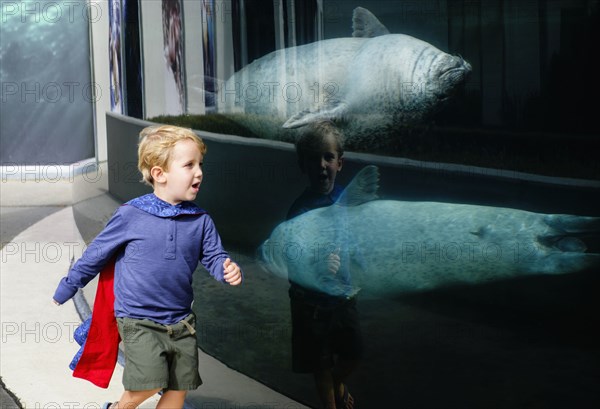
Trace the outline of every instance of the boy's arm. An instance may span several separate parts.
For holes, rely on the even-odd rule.
[[[203,265],[215,279],[222,282],[226,282],[232,285],[236,285],[243,281],[243,273],[237,264],[231,261],[228,254],[223,248],[220,237],[212,220],[207,214],[204,223],[204,230],[201,257],[200,261]]]
[[[56,304],[62,304],[74,296],[79,288],[82,288],[90,282],[102,269],[124,243],[124,222],[122,216],[118,210],[117,210],[104,229],[90,244],[86,249],[81,257],[71,268],[66,277],[62,278],[54,294],[53,299]]]

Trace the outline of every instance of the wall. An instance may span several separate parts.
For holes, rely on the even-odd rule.
[[[94,117],[96,130],[95,134],[96,140],[96,158],[98,162],[103,163],[107,161],[106,142],[106,129],[105,112],[110,111],[110,89],[109,72],[108,51],[109,23],[108,2],[105,0],[89,0],[91,9],[97,10],[97,15],[91,25],[91,51],[93,56],[92,60],[92,77],[98,93],[95,98]]]
[[[225,242],[251,250],[267,238],[273,228],[284,219],[288,208],[307,183],[297,167],[294,149],[291,144],[257,139],[215,134],[198,131],[208,146],[204,170],[205,177],[197,201],[214,219]],[[600,182],[553,178],[498,170],[417,161],[348,152],[345,156],[345,165],[338,179],[345,185],[359,169],[368,164],[378,165],[380,172],[380,197],[399,200],[443,201],[519,208],[537,212],[600,215]],[[137,137],[140,130],[152,123],[109,113],[107,116],[109,167],[109,192],[119,200],[125,201],[151,190],[139,182],[141,177],[137,170]]]

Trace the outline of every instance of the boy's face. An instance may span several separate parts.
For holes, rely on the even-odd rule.
[[[202,168],[203,160],[203,156],[198,148],[197,144],[190,140],[181,140],[175,144],[171,153],[168,171],[163,171],[164,179],[164,184],[161,185],[161,193],[160,198],[172,204],[177,204],[183,201],[192,201],[196,198],[203,176]]]
[[[311,188],[314,192],[322,194],[329,194],[333,188],[337,174],[342,168],[343,162],[343,158],[339,156],[335,139],[332,137],[325,137],[318,149],[313,152],[308,153],[304,158],[303,169],[307,174]]]

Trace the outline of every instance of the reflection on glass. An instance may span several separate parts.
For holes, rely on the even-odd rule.
[[[352,407],[354,399],[346,383],[348,377],[358,366],[363,354],[363,344],[357,307],[357,295],[360,289],[353,285],[348,259],[336,245],[342,242],[332,243],[330,247],[316,249],[309,263],[290,264],[287,275],[291,285],[289,290],[292,330],[292,368],[294,372],[313,374],[318,395],[323,407],[334,407],[339,408]],[[295,220],[312,211],[333,205],[344,191],[335,181],[343,166],[343,134],[330,122],[317,122],[307,127],[296,145],[300,168],[307,177],[310,186],[297,198],[288,212],[288,219]],[[294,238],[302,242],[320,241],[321,232],[315,229],[309,229]],[[344,223],[330,226],[333,237],[339,238],[345,234],[346,228]]]
[[[176,115],[185,113],[184,72],[183,43],[183,23],[182,6],[180,0],[162,0],[162,22],[164,53],[165,61],[166,65],[165,70],[165,109],[167,113]]]
[[[258,59],[233,75],[220,90],[219,111],[223,113],[243,113],[247,115],[239,119],[259,135],[264,135],[268,128],[259,121],[273,122],[286,128],[295,128],[323,120],[332,120],[343,129],[348,145],[353,148],[375,146],[393,129],[420,125],[444,105],[465,82],[471,70],[471,65],[459,56],[451,56],[426,42],[405,34],[393,34],[369,11],[361,7],[354,9],[352,37],[327,39],[304,45],[278,50]]]
[[[270,271],[276,274],[293,277],[296,270],[306,271],[333,249],[340,249],[340,253],[348,257],[353,282],[367,293],[377,296],[392,296],[409,292],[428,290],[458,284],[480,284],[502,279],[538,274],[563,274],[583,270],[600,262],[600,254],[587,252],[586,238],[600,233],[600,218],[570,215],[542,214],[515,209],[450,203],[374,200],[377,167],[371,166],[363,168],[333,206],[314,210],[280,224],[262,246],[260,256]],[[304,285],[330,293],[329,287],[323,284],[317,275],[302,278]]]

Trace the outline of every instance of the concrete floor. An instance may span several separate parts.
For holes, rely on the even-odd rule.
[[[0,207],[0,243],[2,248],[22,231],[26,229],[40,220],[62,209],[60,206],[15,207],[3,207]],[[0,380],[0,408],[5,409],[14,409],[22,407],[14,396]]]

